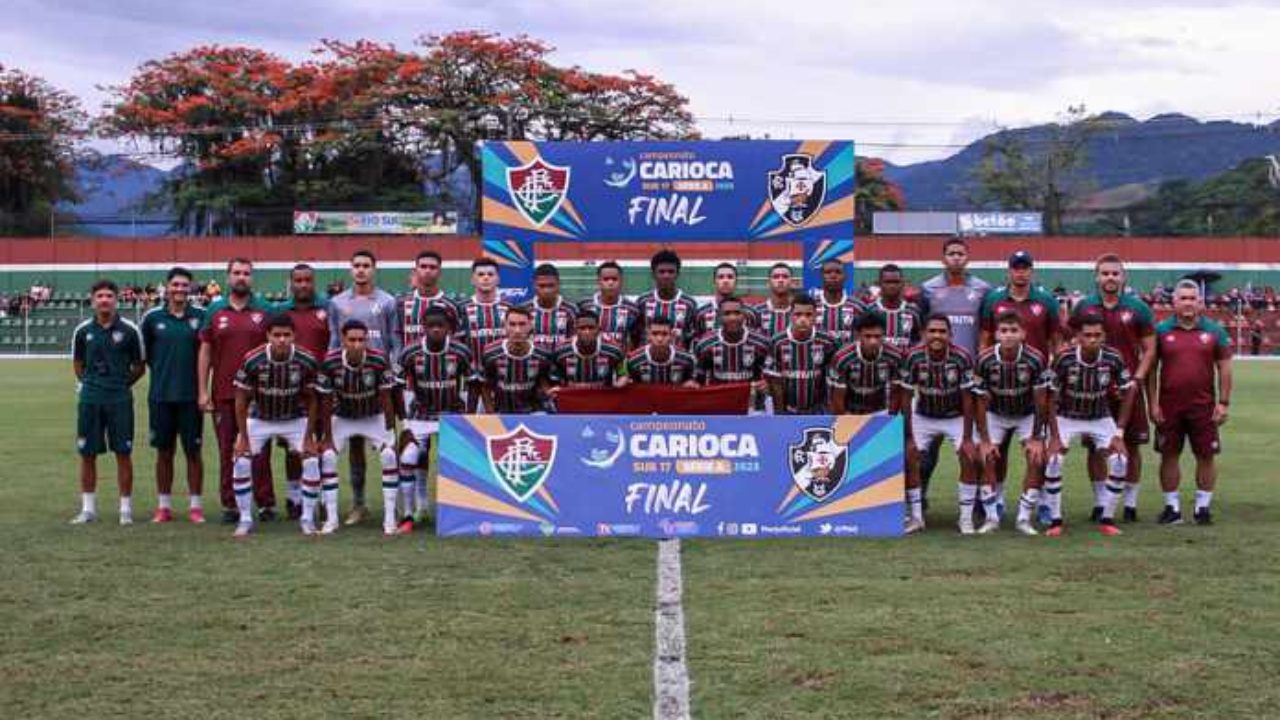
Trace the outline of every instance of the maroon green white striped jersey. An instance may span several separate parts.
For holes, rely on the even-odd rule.
[[[457,303],[441,290],[430,296],[424,296],[415,288],[409,292],[401,295],[396,300],[400,315],[400,327],[402,336],[401,351],[420,342],[425,334],[424,322],[426,311],[432,307],[442,307],[449,319],[451,332],[457,332],[460,328],[460,315]]]
[[[776,414],[821,414],[826,412],[826,377],[828,368],[837,351],[836,343],[830,335],[817,330],[812,331],[808,338],[801,340],[796,339],[791,328],[775,335],[771,341],[763,372],[766,377],[780,379],[783,387],[784,407],[773,409]]]
[[[634,302],[621,297],[612,305],[604,304],[598,292],[590,298],[582,301],[579,306],[580,310],[590,310],[598,315],[599,319],[600,338],[620,348],[625,348],[639,343],[639,334],[641,319],[639,308]]]
[[[719,309],[719,297],[713,297],[711,301],[698,308],[695,318],[696,338],[720,328]],[[745,325],[750,330],[757,330],[760,326],[760,319],[754,306],[741,303]]]
[[[484,381],[493,391],[496,413],[525,414],[541,410],[544,406],[539,387],[540,382],[549,381],[552,373],[551,354],[533,345],[524,355],[516,356],[510,350],[508,340],[496,341],[486,349],[483,362]]]
[[[709,385],[755,381],[761,379],[770,348],[768,341],[757,333],[745,332],[739,340],[732,342],[726,338],[723,329],[717,329],[700,337],[695,343],[693,352],[696,362],[696,378],[699,383]]]
[[[636,303],[640,313],[641,328],[647,328],[650,321],[656,318],[664,318],[671,324],[673,335],[681,348],[690,348],[696,333],[696,319],[698,308],[696,300],[678,288],[674,298],[667,300],[660,298],[656,289],[652,289],[638,296]]]
[[[279,421],[295,419],[306,416],[307,410],[303,400],[304,392],[315,388],[318,365],[314,357],[296,345],[292,345],[287,359],[279,361],[270,358],[269,343],[247,353],[234,379],[234,388],[250,392],[250,417],[265,421]]]
[[[340,349],[328,352],[321,364],[316,382],[316,388],[319,393],[333,398],[333,415],[346,419],[360,419],[382,414],[381,391],[392,389],[398,383],[384,353],[368,348],[361,363],[354,365],[348,363],[346,350]]]
[[[784,309],[774,309],[771,298],[753,307],[755,313],[759,321],[760,332],[763,336],[771,339],[780,333],[784,332],[790,327],[791,317],[791,310],[790,306]]]
[[[490,344],[504,337],[504,322],[509,303],[499,300],[488,303],[480,302],[473,296],[460,304],[461,327],[458,335],[465,340],[474,360],[481,357],[485,348]]]
[[[589,354],[583,354],[579,349],[577,339],[557,347],[552,356],[552,367],[551,378],[554,383],[577,388],[611,388],[626,359],[623,350],[615,344],[599,340],[594,351]]]
[[[549,309],[544,309],[535,301],[527,303],[525,307],[530,313],[532,324],[531,342],[548,355],[560,344],[570,340],[574,337],[577,308],[559,296],[554,306]]]
[[[689,352],[671,347],[671,353],[666,362],[658,362],[653,358],[650,345],[646,345],[630,353],[627,360],[627,372],[632,381],[640,383],[653,384],[679,385],[693,379],[695,375],[695,360]]]
[[[963,414],[963,393],[969,392],[973,385],[973,363],[968,353],[957,345],[951,344],[942,357],[935,358],[924,345],[913,348],[903,363],[901,377],[902,386],[916,395],[915,412],[921,416],[944,419],[958,417]]]
[[[1029,345],[1024,343],[1019,346],[1013,359],[1007,361],[1000,352],[1000,345],[989,348],[980,355],[974,374],[974,394],[988,397],[987,411],[1008,417],[1024,417],[1035,412],[1034,394],[1036,389],[1047,388],[1050,383],[1047,363],[1043,354]]]
[[[923,323],[921,311],[916,304],[901,299],[896,306],[891,308],[885,305],[883,299],[878,299],[873,303],[867,306],[865,311],[879,313],[885,320],[885,343],[893,347],[904,355],[920,342]]]
[[[1057,399],[1056,410],[1058,416],[1082,420],[1092,420],[1111,416],[1111,399],[1133,386],[1132,378],[1123,358],[1119,352],[1109,346],[1103,346],[1095,360],[1088,362],[1083,358],[1083,351],[1077,346],[1058,355],[1053,361],[1051,375],[1051,385]]]
[[[838,351],[827,373],[828,388],[845,390],[845,407],[836,410],[852,414],[871,414],[888,410],[893,386],[899,382],[903,357],[898,351],[887,345],[882,345],[875,357],[865,357],[859,342]]]
[[[829,304],[821,291],[815,294],[816,309],[815,328],[831,336],[841,348],[847,346],[853,340],[855,320],[866,310],[857,299],[846,294],[842,294],[839,303]]]
[[[466,384],[477,380],[478,374],[473,361],[473,357],[467,345],[456,340],[450,340],[438,351],[431,351],[424,340],[405,349],[400,366],[400,380],[412,397],[409,410],[410,418],[416,420],[435,420],[442,414],[456,414],[464,412],[463,390]]]

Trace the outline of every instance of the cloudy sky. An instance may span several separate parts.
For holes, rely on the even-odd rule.
[[[203,43],[251,44],[300,60],[319,38],[372,38],[408,47],[417,35],[465,28],[529,34],[555,44],[557,61],[609,73],[633,67],[671,81],[688,97],[705,136],[770,133],[774,137],[853,138],[863,152],[907,163],[942,157],[992,129],[1054,119],[1069,105],[1084,103],[1090,111],[1117,110],[1142,118],[1173,110],[1204,118],[1270,122],[1280,116],[1280,101],[1270,69],[1280,65],[1280,0],[986,0],[863,2],[751,0],[655,0],[625,3],[602,0],[360,0],[205,0],[12,0],[0,30],[0,63],[37,74],[81,96],[93,111],[105,97],[95,86],[123,82],[140,62]]]

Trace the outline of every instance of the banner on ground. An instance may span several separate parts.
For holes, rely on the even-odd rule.
[[[457,212],[345,212],[323,211],[294,211],[294,234],[456,234],[458,226]]]
[[[509,416],[446,416],[440,423],[437,533],[446,536],[617,536],[672,537],[899,536],[903,527],[903,423],[898,416],[766,416],[744,417],[578,415]]]
[[[806,286],[819,286],[821,262],[833,258],[853,262],[855,150],[851,141],[740,141],[594,142],[548,142],[502,141],[484,143],[482,154],[484,184],[482,206],[484,248],[504,265],[503,287],[527,288],[533,262],[534,241],[639,241],[659,244],[672,242],[777,240],[801,242],[805,249]]]

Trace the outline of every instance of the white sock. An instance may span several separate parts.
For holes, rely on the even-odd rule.
[[[1104,490],[1104,495],[1102,505],[1102,518],[1105,520],[1113,520],[1118,502],[1125,492],[1125,484],[1123,478],[1112,477],[1105,483]]]
[[[122,515],[132,515],[132,507],[131,496],[122,496],[119,501],[120,513]]]
[[[923,521],[922,498],[922,491],[918,488],[910,488],[906,490],[906,495],[912,520]]]
[[[1100,507],[1105,504],[1106,490],[1106,481],[1093,481],[1092,483],[1095,499],[1094,503],[1095,507]]]
[[[994,486],[994,501],[997,506],[1004,507],[1004,482],[997,482]]]
[[[415,497],[417,510],[422,511],[428,511],[430,502],[429,499],[427,483],[427,471],[422,468],[417,468],[414,473],[415,477]]]
[[[1062,518],[1062,500],[1061,496],[1062,486],[1062,482],[1060,478],[1055,479],[1046,479],[1044,486],[1044,495],[1042,496],[1044,503],[1049,509],[1051,519],[1059,522]]]
[[[984,507],[988,522],[998,519],[1000,511],[999,506],[1001,496],[996,490],[988,486],[982,486],[979,491],[981,501]]]
[[[1176,512],[1181,512],[1180,507],[1180,498],[1179,491],[1164,492],[1165,503],[1166,507],[1173,509]]]
[[[397,499],[399,492],[399,484],[384,479],[382,485],[382,490],[384,505],[384,527],[392,527],[396,525],[396,518]]]
[[[1138,504],[1139,491],[1140,485],[1136,483],[1127,483],[1125,488],[1124,497],[1124,507],[1132,509],[1136,509]]]
[[[978,492],[977,486],[963,483],[960,483],[958,489],[959,513],[961,522],[972,523],[975,500]]]
[[[252,479],[251,460],[247,457],[241,457],[234,460],[233,471],[233,490],[240,523],[253,524],[252,512],[253,499],[252,494]]]
[[[1196,512],[1209,509],[1213,495],[1213,491],[1196,490],[1194,504]]]
[[[315,513],[317,504],[319,499],[319,482],[312,483],[308,483],[300,488],[301,496],[301,521],[305,524],[314,524]]]
[[[172,496],[169,494],[158,494],[158,508],[165,510],[172,510]]]
[[[202,495],[191,495],[189,499],[189,505],[190,509],[202,509],[203,506],[202,501]]]
[[[82,512],[86,514],[96,514],[96,492],[82,492]]]
[[[289,503],[296,504],[300,503],[303,497],[302,485],[299,480],[287,480],[287,499]]]
[[[339,484],[336,480],[324,482],[322,489],[323,502],[329,522],[334,522],[338,517],[338,506]]]
[[[384,477],[384,483],[397,483],[399,500],[403,511],[403,517],[409,517],[415,514],[415,505],[417,481],[413,474],[404,476],[398,476],[398,484],[396,476],[388,476]]]
[[[1020,497],[1017,515],[1017,522],[1021,523],[1030,522],[1032,513],[1039,502],[1041,496],[1041,492],[1039,488],[1029,488],[1023,492]]]

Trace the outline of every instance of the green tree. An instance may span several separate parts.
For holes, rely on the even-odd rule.
[[[981,160],[973,172],[974,186],[968,198],[980,206],[1008,210],[1042,211],[1046,235],[1062,234],[1064,216],[1073,203],[1087,193],[1092,184],[1080,172],[1086,161],[1086,145],[1098,128],[1097,120],[1085,116],[1085,106],[1071,106],[1062,121],[1016,133],[1002,130],[984,143]]]
[[[76,98],[54,87],[41,78],[0,65],[0,234],[35,234],[47,232],[50,217],[59,202],[77,199],[74,178],[77,141],[83,137],[87,118]]]

